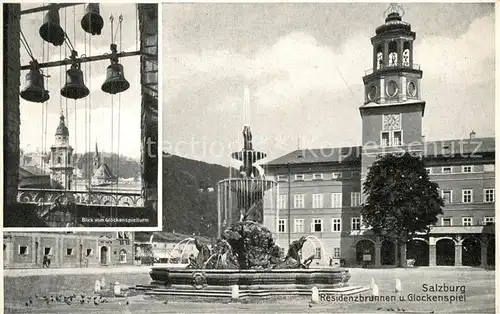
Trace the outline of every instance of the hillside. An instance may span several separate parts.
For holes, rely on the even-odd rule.
[[[135,160],[131,158],[123,156],[119,156],[115,153],[110,153],[100,152],[101,162],[106,163],[112,170],[113,174],[122,178],[136,178],[140,177],[141,169],[141,165],[139,160]],[[75,154],[74,158],[77,160],[76,167],[82,170],[83,177],[89,176],[89,170],[92,171],[93,159],[96,153],[92,152],[87,152],[83,154]]]
[[[217,182],[228,177],[229,171],[228,167],[203,162],[163,153],[163,231],[190,234],[194,233],[211,237],[216,235],[217,229],[217,203],[216,186]],[[207,192],[208,187],[214,187],[214,192]]]

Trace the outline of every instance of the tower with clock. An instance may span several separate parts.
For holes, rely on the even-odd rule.
[[[378,156],[384,153],[404,150],[416,153],[421,150],[422,120],[426,103],[421,98],[420,83],[423,73],[418,64],[414,63],[414,56],[413,45],[416,38],[416,33],[412,31],[410,24],[402,20],[405,11],[399,5],[391,4],[385,14],[385,23],[376,28],[376,35],[370,39],[373,46],[373,68],[366,71],[363,81],[365,88],[365,99],[363,105],[359,108],[362,119],[362,139],[363,143],[362,156],[362,177],[366,174],[368,169]]]
[[[57,128],[55,134],[55,143],[51,146],[50,159],[50,175],[51,179],[61,184],[65,190],[70,190],[71,186],[74,166],[72,157],[73,153],[73,148],[69,144],[69,131],[65,123],[65,117],[61,113],[59,126]]]

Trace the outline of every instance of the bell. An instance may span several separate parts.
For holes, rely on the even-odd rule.
[[[130,86],[129,82],[125,79],[123,70],[123,66],[119,63],[114,62],[107,67],[107,77],[101,88],[105,92],[111,94],[116,94],[127,90]]]
[[[72,99],[80,99],[85,97],[89,95],[89,89],[85,86],[84,82],[83,73],[78,66],[73,65],[66,73],[66,82],[65,86],[61,90],[61,96]]]
[[[65,39],[65,34],[64,30],[60,27],[60,20],[58,8],[53,5],[52,6],[47,13],[44,18],[44,22],[40,28],[39,33],[43,40],[51,43],[55,46],[60,46],[64,43]]]
[[[46,101],[50,98],[49,93],[44,87],[44,78],[42,74],[37,68],[32,68],[26,75],[26,87],[21,91],[20,95],[24,100],[32,102],[42,103]]]
[[[103,27],[104,23],[103,19],[100,14],[99,3],[89,3],[86,9],[86,13],[83,17],[81,21],[81,26],[84,31],[93,35],[100,35]]]

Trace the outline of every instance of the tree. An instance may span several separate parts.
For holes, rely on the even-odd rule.
[[[363,185],[364,192],[367,197],[361,211],[364,224],[371,227],[375,235],[380,235],[387,233],[394,236],[399,246],[403,248],[407,242],[412,239],[417,232],[429,232],[431,225],[437,223],[437,216],[442,213],[443,200],[438,193],[438,184],[430,181],[422,160],[418,157],[413,157],[408,152],[401,155],[385,155],[374,163],[370,169]],[[405,258],[405,252],[401,251],[401,264]]]

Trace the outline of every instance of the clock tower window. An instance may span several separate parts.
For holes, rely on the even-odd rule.
[[[381,133],[381,146],[385,147],[389,146],[390,136],[390,132],[386,131]]]
[[[403,49],[403,66],[408,67],[409,67],[411,63],[410,60],[410,42],[406,41],[404,44]]]
[[[400,131],[394,131],[393,134],[393,146],[398,146],[402,145],[402,132]]]
[[[380,146],[384,147],[395,146],[401,146],[402,144],[402,131],[382,131],[381,134]]]
[[[398,62],[397,43],[396,41],[391,41],[388,46],[389,50],[389,67],[396,66],[397,66]]]
[[[382,64],[384,63],[383,50],[382,45],[378,45],[376,49],[376,69],[378,70],[382,68],[383,68],[384,65]]]

